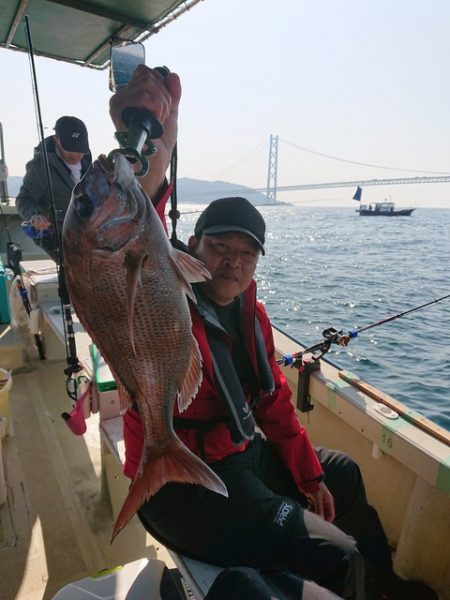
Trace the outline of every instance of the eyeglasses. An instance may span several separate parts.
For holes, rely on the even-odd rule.
[[[208,246],[218,255],[228,259],[232,262],[238,258],[246,265],[254,265],[258,260],[261,251],[248,240],[243,241],[239,240],[237,244],[231,243],[227,239],[220,238],[216,238],[209,236],[204,236],[208,238]]]

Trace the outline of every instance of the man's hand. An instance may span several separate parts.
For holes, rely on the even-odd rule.
[[[311,500],[311,510],[322,517],[322,518],[328,522],[333,522],[335,518],[334,502],[333,497],[324,482],[320,482],[318,491],[307,494],[308,499]]]
[[[137,107],[150,111],[157,120],[163,125],[164,133],[162,137],[153,141],[158,152],[149,158],[149,171],[147,175],[141,178],[140,182],[150,198],[154,198],[164,181],[171,157],[172,151],[176,143],[177,135],[177,129],[178,107],[181,96],[181,83],[177,74],[171,73],[165,77],[153,69],[142,65],[138,66],[128,84],[121,90],[110,98],[110,114],[117,131],[126,131],[127,128],[121,118],[123,109],[129,107]]]
[[[38,214],[31,216],[30,222],[29,220],[31,226],[40,231],[48,230],[49,229],[51,224],[50,223],[48,219],[42,215]]]

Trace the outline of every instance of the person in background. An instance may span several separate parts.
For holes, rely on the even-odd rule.
[[[329,591],[343,598],[359,600],[437,600],[436,594],[424,584],[404,581],[394,573],[387,539],[376,511],[368,504],[360,470],[351,458],[339,452],[313,447],[293,408],[290,389],[276,361],[270,321],[263,305],[256,300],[256,284],[253,278],[259,258],[265,253],[265,221],[249,200],[240,197],[215,199],[201,214],[186,249],[202,261],[211,273],[213,279],[193,286],[197,304],[190,303],[194,335],[198,341],[203,360],[203,380],[198,393],[183,414],[174,409],[174,425],[178,436],[189,449],[204,460],[222,479],[228,490],[228,499],[197,485],[168,483],[143,505],[137,514],[147,531],[169,548],[193,558],[225,567],[248,567],[271,573],[280,566],[303,578],[302,599],[329,597]],[[120,115],[125,107],[136,106],[149,110],[164,126],[164,136],[154,142],[159,151],[151,158],[149,173],[140,181],[161,216],[170,193],[165,176],[176,140],[178,108],[181,92],[180,80],[174,72],[165,78],[154,70],[140,65],[127,86],[111,98],[110,113],[117,130],[126,131]],[[138,469],[143,443],[142,425],[137,407],[133,406],[124,415],[124,438],[126,449],[125,475],[133,479]],[[315,582],[320,588],[309,589],[309,581]],[[364,559],[368,575],[364,583]]]
[[[52,198],[47,181],[43,151],[44,144],[47,153],[55,207],[57,226],[60,235],[65,215],[70,201],[72,190],[84,174],[92,162],[87,129],[82,120],[72,116],[62,116],[55,123],[55,134],[48,137],[35,148],[33,159],[27,163],[25,175],[16,202],[17,211],[25,222],[24,227],[26,232],[33,240],[39,246],[54,260],[59,263],[58,239],[52,223]]]

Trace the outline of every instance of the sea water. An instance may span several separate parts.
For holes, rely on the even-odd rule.
[[[450,294],[450,209],[418,209],[409,217],[360,217],[352,208],[306,208],[301,205],[282,205],[257,207],[265,218],[267,227],[266,255],[261,257],[257,269],[258,297],[265,305],[273,323],[290,335],[310,346],[323,340],[322,331],[329,327],[346,332],[353,327],[362,327]],[[450,298],[400,318],[363,332],[346,347],[332,346],[328,356],[334,363],[350,371],[450,431]],[[178,226],[179,238],[185,240],[191,234],[196,220],[201,206],[181,207],[185,211]]]

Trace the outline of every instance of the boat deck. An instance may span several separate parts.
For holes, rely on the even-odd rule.
[[[41,303],[42,331],[47,357],[46,361],[32,360],[26,372],[14,372],[10,398],[11,436],[2,443],[8,490],[8,504],[0,508],[0,557],[1,597],[9,600],[50,599],[66,584],[141,558],[157,558],[171,567],[176,566],[196,598],[202,599],[218,569],[170,553],[147,534],[135,516],[111,546],[110,539],[114,517],[126,497],[128,484],[121,471],[123,439],[113,426],[120,416],[103,412],[102,432],[99,436],[99,417],[103,410],[87,419],[88,430],[84,436],[76,438],[59,415],[72,407],[65,390],[64,361],[60,360],[64,346],[59,313],[48,282],[44,280],[31,289],[30,296]],[[450,439],[448,433],[387,396],[351,374],[337,369],[325,361],[312,377],[309,392],[314,411],[300,417],[307,427],[313,443],[343,450],[355,458],[363,473],[369,497],[379,512],[395,554],[394,567],[402,577],[424,581],[440,593],[440,600],[450,600]],[[92,366],[89,351],[90,340],[74,318],[77,354],[88,372]],[[274,329],[275,345],[281,357],[300,350],[297,342]],[[296,399],[298,386],[298,371],[286,367],[285,373]],[[5,370],[13,347],[10,343],[7,354],[2,353],[0,336],[0,364]]]
[[[38,362],[33,369],[13,376],[13,383],[10,393],[10,435],[3,442],[3,456],[8,495],[7,503],[0,508],[0,571],[2,598],[21,600],[50,599],[65,584],[143,557],[163,560],[171,568],[174,564],[166,549],[146,534],[136,516],[111,545],[110,540],[113,522],[109,499],[101,477],[101,454],[97,414],[87,420],[88,430],[84,436],[78,438],[68,429],[60,415],[64,411],[70,410],[70,402],[65,391],[64,362]]]

